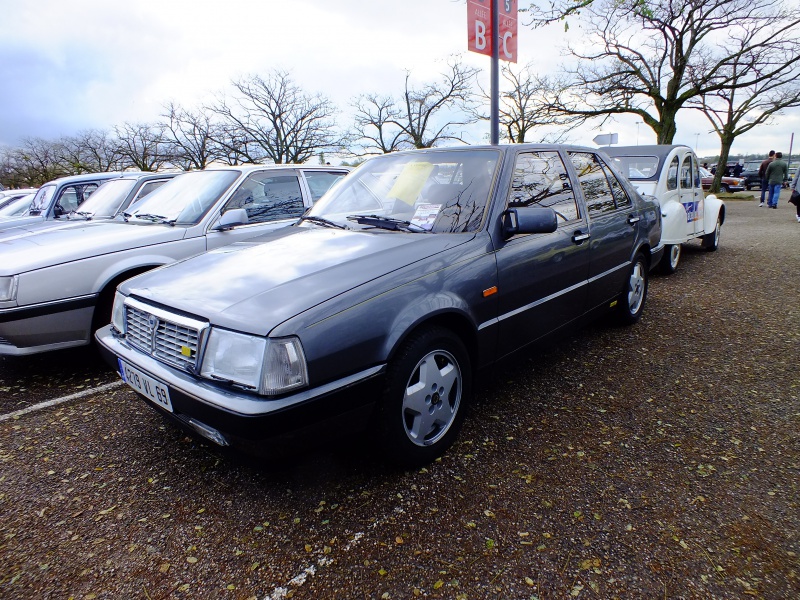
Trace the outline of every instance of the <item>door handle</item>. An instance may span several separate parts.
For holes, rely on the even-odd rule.
[[[632,225],[640,221],[641,217],[633,215],[630,215],[627,220],[628,224]]]
[[[577,244],[579,244],[586,240],[590,239],[590,235],[591,234],[587,233],[576,232],[572,237],[572,241]]]

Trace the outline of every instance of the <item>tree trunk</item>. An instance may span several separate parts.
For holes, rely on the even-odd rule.
[[[660,114],[659,128],[655,131],[657,135],[657,144],[672,144],[675,135],[677,131],[676,121],[676,117],[679,107],[664,106]]]
[[[721,143],[720,154],[715,175],[710,190],[713,193],[719,193],[722,178],[725,172],[730,151],[734,138],[733,136],[723,134],[720,137]]]

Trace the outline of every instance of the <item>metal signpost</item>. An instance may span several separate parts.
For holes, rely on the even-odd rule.
[[[467,0],[468,22],[468,50],[486,55],[491,56],[490,95],[491,101],[490,112],[491,134],[491,144],[499,144],[499,59],[517,63],[517,0]]]

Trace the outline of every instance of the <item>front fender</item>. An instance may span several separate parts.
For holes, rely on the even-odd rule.
[[[724,223],[725,217],[725,205],[723,201],[712,194],[705,198],[703,226],[705,235],[714,232],[717,222],[719,216],[721,223]]]

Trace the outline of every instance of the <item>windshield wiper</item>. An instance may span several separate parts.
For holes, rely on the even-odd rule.
[[[342,229],[348,229],[346,226],[324,218],[315,216],[304,216],[299,219],[302,221],[307,221],[327,227]]]
[[[409,221],[378,215],[351,215],[346,217],[349,220],[361,224],[394,231],[405,231],[415,233],[431,233],[430,231],[420,226]]]
[[[127,213],[123,213],[124,215],[136,217],[137,218],[174,226],[176,220],[174,219],[171,220],[164,216],[146,213],[140,214],[130,215]]]

